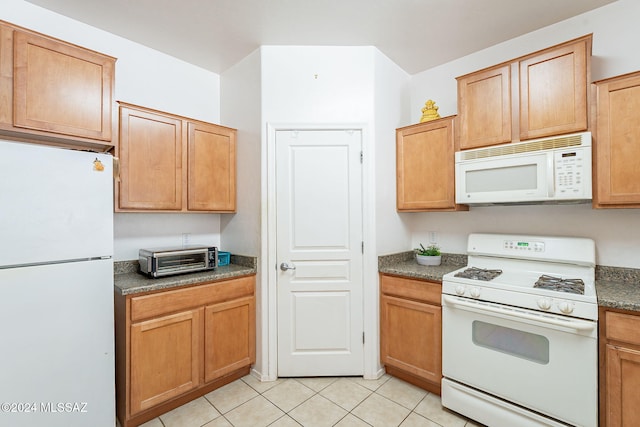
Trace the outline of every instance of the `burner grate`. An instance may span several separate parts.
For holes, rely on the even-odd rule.
[[[455,274],[454,276],[457,277],[472,279],[476,280],[489,281],[502,274],[502,270],[498,269],[484,269],[475,267],[471,267]]]
[[[564,279],[557,277],[547,275],[543,275],[534,283],[534,288],[537,288],[569,293],[584,295],[584,290],[585,286],[583,280],[579,279]]]

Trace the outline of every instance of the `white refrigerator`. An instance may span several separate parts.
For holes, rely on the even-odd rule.
[[[113,285],[113,182],[112,159],[110,155],[21,143],[0,140],[0,426],[93,427],[114,427],[115,421]]]

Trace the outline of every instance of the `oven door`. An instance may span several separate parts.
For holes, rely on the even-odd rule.
[[[597,426],[597,322],[572,318],[458,297],[444,294],[442,299],[443,333],[443,377],[570,424],[585,426]]]

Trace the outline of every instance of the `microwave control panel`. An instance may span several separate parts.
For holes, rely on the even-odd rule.
[[[585,190],[585,180],[590,180],[590,175],[588,178],[585,173],[585,164],[591,165],[591,158],[588,151],[583,149],[577,149],[573,150],[567,150],[559,151],[554,153],[554,175],[556,192],[558,196],[574,196],[579,195]]]

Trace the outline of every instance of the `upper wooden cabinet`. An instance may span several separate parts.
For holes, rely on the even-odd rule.
[[[455,165],[454,153],[456,149],[456,141],[454,137],[454,116],[396,129],[397,197],[397,211],[441,211],[464,210],[468,207],[455,204]]]
[[[504,64],[458,78],[458,97],[459,121],[461,148],[466,149],[511,142],[512,138],[511,131],[511,68],[509,64]]]
[[[112,148],[112,115],[115,59],[105,55],[37,33],[0,21],[0,127],[0,131],[5,135],[29,139],[35,142],[86,148],[99,151],[106,151]]]
[[[595,141],[593,149],[594,155],[594,184],[593,207],[598,208],[640,208],[640,127],[640,71],[595,82],[596,100]]]
[[[209,124],[190,122],[188,126],[188,210],[207,211],[236,211],[236,151],[235,130]]]
[[[542,51],[519,60],[520,94],[520,139],[523,140],[582,131],[588,129],[588,100],[590,73],[591,35]]]
[[[592,35],[588,35],[496,66],[458,77],[458,103],[461,149],[476,148],[504,143],[582,131],[588,129],[590,64]]]
[[[120,134],[117,154],[120,158],[120,178],[116,193],[116,211],[169,211],[234,212],[236,208],[236,130],[120,102]]]
[[[182,120],[132,107],[120,106],[120,135],[117,155],[120,159],[120,176],[118,205],[120,209],[163,210],[182,210],[182,157],[183,153],[182,132]]]

